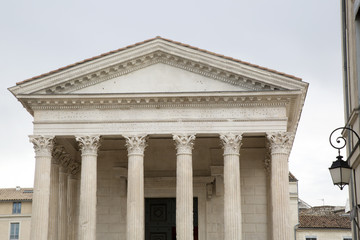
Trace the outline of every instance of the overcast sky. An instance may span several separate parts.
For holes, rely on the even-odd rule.
[[[310,85],[302,116],[290,158],[290,170],[299,180],[300,198],[312,205],[330,204],[335,205],[345,205],[348,189],[341,191],[331,183],[328,168],[335,159],[336,151],[329,146],[328,138],[331,131],[337,127],[344,126],[343,107],[340,17],[340,0],[261,0],[251,1],[239,0],[173,1],[169,0],[135,1],[79,1],[17,0],[15,1],[2,1],[0,7],[0,98],[1,126],[0,149],[0,188],[18,186],[32,188],[35,162],[33,149],[27,136],[32,134],[32,117],[7,89],[20,81],[96,55],[157,36],[167,38],[300,77]]]

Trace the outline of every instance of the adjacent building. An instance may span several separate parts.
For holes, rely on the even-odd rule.
[[[301,240],[352,240],[351,233],[351,223],[350,219],[349,214],[344,211],[345,207],[325,206],[316,206],[318,207],[300,208],[299,211],[299,224],[296,228],[296,239]]]
[[[29,140],[34,144],[36,163],[30,240],[67,239],[95,240],[108,239],[146,240],[157,239],[242,240],[259,239],[288,240],[294,237],[293,228],[297,218],[291,211],[289,188],[288,160],[304,103],[308,84],[297,77],[269,69],[160,37],[151,39],[88,59],[18,83],[9,89],[33,117],[34,131]]]
[[[343,65],[344,100],[345,112],[345,120],[346,126],[351,128],[360,135],[360,122],[359,113],[360,93],[359,95],[360,87],[360,17],[359,12],[360,0],[341,0],[342,24]],[[355,220],[359,223],[358,211],[357,207],[360,203],[360,164],[359,166],[360,160],[359,139],[354,135],[344,130],[344,135],[348,141],[348,162],[353,169],[352,180],[349,187],[350,195],[350,204],[354,212]],[[359,230],[354,220],[352,224],[353,232],[353,240],[359,240]]]
[[[7,240],[5,239],[14,240],[26,240],[30,239],[30,229],[32,205],[33,188],[23,188],[17,187],[15,188],[8,188],[0,189],[0,239]]]

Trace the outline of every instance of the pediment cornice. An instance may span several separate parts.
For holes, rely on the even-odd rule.
[[[32,115],[36,110],[63,109],[79,109],[83,108],[90,109],[113,109],[150,108],[173,108],[178,107],[195,108],[204,106],[208,107],[245,107],[268,106],[289,106],[289,104],[293,104],[299,100],[303,94],[301,91],[280,91],[270,92],[241,92],[208,93],[204,94],[203,93],[159,94],[105,94],[96,96],[92,95],[28,95],[20,96],[19,99]]]
[[[46,82],[41,90],[33,92],[31,93],[40,94],[60,94],[69,93],[114,78],[130,73],[154,64],[161,63],[169,65],[178,68],[210,78],[253,91],[274,90],[285,90],[285,88],[263,82],[256,80],[253,74],[242,75],[203,63],[194,61],[158,50],[149,54],[116,64],[94,71],[88,73],[50,86],[46,86]]]

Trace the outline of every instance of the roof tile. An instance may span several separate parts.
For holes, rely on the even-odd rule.
[[[0,191],[0,201],[5,201],[24,200],[32,200],[33,192],[33,188],[22,188],[18,190],[15,189],[17,188],[1,188]]]
[[[237,59],[219,54],[196,47],[176,41],[175,41],[157,36],[157,37],[149,39],[121,48],[114,50],[89,58],[83,60],[63,67],[57,69],[25,80],[16,83],[16,85],[20,85],[27,82],[56,73],[61,71],[96,59],[125,50],[152,41],[156,39],[160,39],[179,45],[186,47],[206,53],[223,58],[229,60],[244,64],[250,66],[257,68],[275,73],[281,75],[301,81],[300,80],[302,79],[291,75],[261,66]]]

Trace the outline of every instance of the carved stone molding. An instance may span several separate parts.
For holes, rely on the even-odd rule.
[[[64,109],[84,108],[89,109],[98,108],[105,109],[118,109],[131,107],[136,108],[163,108],[186,107],[196,108],[201,107],[223,107],[283,107],[297,99],[288,95],[284,96],[264,96],[258,97],[241,95],[231,95],[225,94],[221,96],[183,96],[179,97],[159,95],[130,96],[126,97],[110,96],[98,98],[76,97],[68,96],[66,99],[62,98],[56,98],[56,95],[47,95],[46,98],[40,99],[33,99],[31,98],[23,100],[31,114],[35,110]],[[259,112],[258,114],[266,115],[267,113]]]
[[[76,136],[76,140],[79,144],[80,149],[82,153],[82,155],[96,155],[99,147],[100,147],[100,140],[101,140],[99,135],[94,135],[96,136]]]
[[[269,142],[266,142],[266,150],[264,162],[264,167],[267,174],[269,174],[271,170],[271,151]]]
[[[59,159],[60,164],[62,167],[67,168],[70,162],[72,161],[71,156],[69,153],[64,152]]]
[[[292,132],[276,132],[274,133],[267,133],[267,137],[269,144],[269,149],[271,150],[271,154],[290,154],[291,149],[295,134]]]
[[[126,145],[128,153],[128,155],[143,155],[146,147],[147,147],[147,145],[146,141],[147,135],[138,135],[134,136],[124,136],[126,140]]]
[[[60,164],[60,159],[63,153],[64,155],[65,151],[65,150],[63,146],[59,145],[55,145],[52,152],[52,163],[55,164]]]
[[[177,150],[177,154],[192,154],[193,144],[194,146],[195,135],[179,134],[181,135],[173,134],[173,140],[175,141],[175,145]]]
[[[33,143],[36,156],[51,156],[54,145],[54,136],[48,136],[32,135],[34,136],[29,136],[29,139],[31,143]]]
[[[232,154],[239,155],[241,144],[242,146],[242,134],[239,134],[230,133],[226,134],[222,134],[221,133],[220,138],[224,151],[224,155]]]
[[[65,148],[63,146],[59,145],[55,145],[53,150],[52,153],[52,163],[60,165],[63,169],[65,171],[71,174],[78,174],[76,173],[80,171],[80,168],[81,164],[72,158],[70,154],[66,152]]]
[[[274,85],[256,80],[248,74],[248,76],[240,75],[227,70],[222,69],[203,63],[197,62],[181,57],[160,51],[156,51],[149,54],[126,61],[109,66],[93,72],[88,73],[77,78],[62,82],[45,89],[41,93],[54,94],[74,91],[117,77],[124,75],[157,63],[161,63],[169,65],[204,76],[217,80],[243,87],[250,90],[273,90],[284,89]]]
[[[81,164],[78,162],[72,159],[68,165],[68,172],[71,174],[76,175],[81,169]]]

